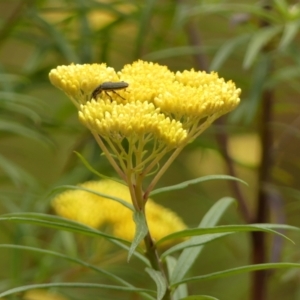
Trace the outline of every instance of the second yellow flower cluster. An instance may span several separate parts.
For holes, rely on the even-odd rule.
[[[53,200],[52,204],[57,214],[68,219],[80,222],[94,228],[99,228],[104,225],[109,225],[114,236],[122,238],[132,242],[135,231],[135,225],[132,216],[132,211],[115,201],[83,190],[70,190],[60,194]],[[149,199],[146,206],[146,216],[150,231],[154,238],[158,240],[165,236],[174,232],[186,229],[186,226],[179,216],[170,210],[156,203]],[[129,191],[126,186],[111,180],[103,180],[101,181],[90,181],[80,185],[81,187],[122,199],[131,204],[131,199]]]

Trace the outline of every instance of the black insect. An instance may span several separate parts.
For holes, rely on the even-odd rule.
[[[127,88],[129,85],[129,84],[123,81],[119,81],[121,82],[104,82],[97,87],[93,92],[91,96],[91,98],[97,99],[96,98],[100,93],[105,92],[106,95],[112,100],[111,96],[107,93],[110,92],[112,92],[116,94],[120,97],[125,100],[122,96],[118,94],[115,90],[118,90]]]

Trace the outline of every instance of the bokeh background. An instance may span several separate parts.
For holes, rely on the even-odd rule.
[[[300,226],[300,192],[300,130],[300,87],[299,83],[300,67],[300,1],[220,1],[148,0],[144,1],[82,0],[0,0],[0,210],[2,214],[14,212],[31,212],[52,213],[50,191],[61,184],[76,184],[95,178],[74,153],[79,151],[102,175],[115,176],[113,170],[86,129],[78,122],[76,109],[63,93],[52,86],[48,79],[49,71],[59,65],[74,63],[106,63],[117,70],[139,58],[168,66],[173,71],[189,69],[216,71],[227,80],[232,80],[242,89],[241,104],[235,111],[224,117],[186,148],[159,183],[160,187],[206,175],[229,174],[245,180],[249,186],[218,180],[190,186],[184,190],[159,195],[153,200],[176,211],[190,227],[197,227],[202,217],[217,200],[226,196],[235,197],[239,204],[227,211],[220,224],[239,224],[255,222],[274,222]],[[149,284],[149,278],[136,260],[126,263],[126,253],[112,247],[108,242],[31,225],[0,222],[0,244],[28,245],[57,251],[83,259],[114,272],[142,288]],[[296,245],[269,235],[258,236],[259,243],[252,243],[256,238],[248,234],[235,234],[207,245],[189,275],[199,275],[253,263],[253,252],[262,254],[262,262],[275,261],[300,262],[299,233],[286,232]],[[63,260],[26,251],[0,248],[0,290],[27,284],[66,281],[107,282],[91,272]],[[238,300],[253,299],[252,274],[247,274],[190,285],[190,292],[211,295],[223,300]],[[300,299],[300,271],[296,269],[265,272],[264,299]],[[136,295],[95,290],[57,289],[64,299],[141,299]],[[8,299],[37,299],[19,294]]]

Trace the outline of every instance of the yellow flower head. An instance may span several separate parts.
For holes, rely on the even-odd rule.
[[[193,70],[174,73],[166,67],[158,64],[139,60],[131,64],[126,65],[118,72],[104,64],[92,64],[60,66],[50,71],[49,77],[52,84],[61,89],[68,95],[78,108],[80,121],[91,131],[102,150],[120,176],[130,185],[140,176],[139,182],[158,166],[162,158],[167,152],[175,149],[175,154],[165,165],[173,160],[188,142],[200,135],[215,119],[232,110],[239,104],[240,91],[231,80],[227,82],[216,73],[209,73]],[[141,208],[142,196],[137,199],[138,203],[133,200],[134,205],[137,209]],[[110,82],[126,82],[125,86],[117,86]],[[117,89],[113,90],[114,85]]]
[[[99,100],[97,101],[93,100],[83,105],[81,105],[79,113],[79,119],[92,131],[105,138],[109,138],[117,143],[125,137],[133,143],[144,138],[144,136],[160,141],[172,148],[179,146],[180,144],[184,142],[187,135],[180,122],[173,120],[160,113],[160,109],[155,107],[152,103],[138,101],[134,103],[118,104],[114,100],[112,103],[108,100]]]
[[[204,118],[211,116],[215,116],[214,119],[230,111],[236,107],[240,101],[239,97],[241,90],[236,88],[232,81],[227,82],[222,78],[218,77],[217,73],[208,74],[205,72],[197,72],[192,69],[191,71],[177,72],[175,75],[175,80],[170,87],[166,89],[159,96],[155,98],[155,104],[161,108],[162,112],[172,115],[178,120],[191,120],[183,127],[191,126],[196,122]]]
[[[200,120],[211,116],[215,119],[235,108],[240,101],[239,97],[241,90],[236,88],[234,83],[231,81],[226,82],[223,78],[219,78],[217,73],[209,73],[193,70],[173,73],[165,66],[139,60],[131,64],[125,65],[123,69],[117,73],[113,68],[108,67],[104,64],[92,64],[60,66],[50,71],[49,77],[52,84],[61,89],[74,101],[79,109],[79,104],[84,104],[80,108],[81,111],[86,110],[84,106],[91,100],[91,96],[94,89],[101,84],[105,82],[116,82],[123,81],[129,84],[127,89],[118,91],[118,94],[110,91],[110,98],[104,92],[100,93],[99,98],[106,101],[99,102],[100,105],[93,104],[89,108],[95,111],[94,116],[98,109],[103,106],[102,112],[107,111],[107,107],[111,99],[122,105],[122,109],[115,112],[117,114],[113,121],[118,123],[117,116],[122,117],[123,109],[127,103],[132,103],[137,106],[135,110],[130,106],[127,110],[132,110],[131,118],[135,117],[134,112],[140,108],[140,102],[154,103],[155,107],[160,109],[160,113],[164,114],[165,118],[169,117],[171,121],[182,122],[184,129],[189,130]],[[120,127],[112,121],[109,126]],[[98,117],[105,117],[100,112]],[[141,127],[146,126],[142,122]],[[160,122],[156,122],[160,126]],[[158,118],[161,116],[157,114]]]
[[[106,213],[103,208],[102,203],[102,198],[95,194],[82,190],[68,190],[58,195],[52,200],[52,205],[57,214],[65,218],[79,222],[94,228],[98,228],[106,222]],[[106,185],[103,186],[103,183],[94,181],[90,181],[80,185],[81,187],[99,192],[105,193],[109,193],[109,189],[105,189]]]
[[[95,228],[98,228],[105,224],[109,224],[115,236],[131,241],[135,232],[135,225],[132,216],[132,211],[121,204],[111,199],[99,196],[89,192],[81,190],[70,190],[62,193],[53,199],[52,206],[57,214],[68,219],[74,220]],[[150,232],[156,240],[160,239],[165,236],[174,232],[186,229],[186,226],[179,216],[170,210],[165,208],[149,199],[146,206],[146,216]],[[79,185],[82,187],[98,192],[122,199],[127,202],[131,203],[131,197],[128,188],[126,186],[111,180],[104,180],[100,181],[92,181]]]
[[[49,76],[51,83],[56,87],[64,91],[78,108],[80,104],[83,104],[90,100],[92,93],[95,89],[100,83],[109,81],[113,82],[115,81],[119,81],[119,79],[115,72],[113,68],[107,67],[105,63],[101,64],[72,64],[68,66],[58,66],[57,68],[50,71]]]
[[[124,67],[118,74],[121,80],[129,83],[128,93],[126,96],[127,101],[130,102],[141,101],[154,102],[155,97],[165,90],[167,85],[171,84],[175,79],[175,74],[169,70],[166,66],[162,66],[158,64],[150,62],[145,62],[140,60],[130,64],[124,66]]]

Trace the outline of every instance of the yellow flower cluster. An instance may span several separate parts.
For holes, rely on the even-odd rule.
[[[190,119],[194,121],[197,121],[208,116],[216,114],[216,118],[230,111],[236,107],[239,102],[240,89],[236,89],[235,84],[231,81],[227,82],[222,78],[218,78],[217,73],[208,74],[205,72],[198,72],[191,70],[192,71],[177,72],[175,76],[175,80],[172,84],[171,88],[165,90],[155,98],[155,104],[162,109],[161,111],[175,116],[176,119],[181,120]]]
[[[140,60],[130,64],[124,66],[124,67],[118,74],[121,80],[129,83],[128,94],[126,97],[127,101],[130,102],[141,101],[154,102],[155,97],[164,91],[174,82],[175,78],[175,74],[169,70],[166,66],[162,66],[151,62],[145,62]]]
[[[52,84],[66,93],[70,98],[78,109],[80,104],[84,104],[91,99],[91,95],[93,91],[100,83],[110,81],[117,81],[119,80],[117,75],[113,68],[105,66],[107,65],[103,63],[101,64],[73,64],[66,66],[59,66],[55,69],[52,69],[49,74],[49,78]]]
[[[115,236],[132,241],[135,231],[135,225],[132,216],[132,211],[116,201],[82,190],[70,190],[62,193],[53,199],[52,206],[57,214],[68,219],[74,220],[95,228],[99,228],[103,225],[107,224],[111,226],[112,232]],[[156,203],[149,199],[146,206],[146,215],[149,229],[154,239],[158,240],[165,236],[174,232],[186,229],[186,226],[179,216],[170,210]],[[111,180],[104,180],[100,181],[89,181],[79,186],[114,197],[120,198],[131,204],[131,197],[128,188],[126,186]]]
[[[130,185],[140,177],[139,181],[149,174],[157,166],[164,155],[169,151],[174,150],[174,156],[161,168],[161,172],[153,182],[154,184],[187,143],[201,134],[215,119],[232,110],[239,104],[239,97],[241,90],[236,88],[232,81],[227,82],[216,73],[209,73],[192,70],[174,73],[165,66],[139,60],[131,64],[126,65],[118,72],[104,64],[92,64],[60,66],[50,71],[49,77],[52,84],[65,92],[75,104],[79,112],[79,119],[93,134],[98,144],[119,175]],[[113,82],[125,82],[125,85],[117,85]],[[141,206],[134,202],[136,208]],[[100,93],[94,93],[95,89]]]
[[[60,66],[50,72],[49,76],[52,84],[61,89],[74,101],[81,112],[80,117],[82,122],[91,130],[98,131],[98,125],[105,116],[111,117],[112,108],[109,108],[109,103],[114,107],[114,114],[110,121],[104,120],[105,126],[110,126],[111,130],[105,131],[111,135],[122,135],[119,127],[129,127],[133,132],[137,130],[130,122],[139,123],[143,118],[147,120],[156,118],[155,126],[149,121],[141,122],[142,131],[148,127],[151,133],[156,127],[158,134],[167,127],[163,121],[169,118],[169,126],[173,127],[168,130],[170,136],[166,141],[178,140],[178,136],[182,136],[181,140],[182,144],[190,129],[202,119],[207,117],[211,117],[210,123],[215,119],[235,108],[240,101],[239,97],[241,90],[236,88],[232,81],[225,82],[224,78],[219,78],[217,73],[209,73],[193,70],[174,73],[165,66],[139,60],[126,66],[117,73],[113,69],[101,64]],[[100,101],[90,101],[93,90],[102,83],[110,81],[115,82],[124,81],[130,85],[125,91],[120,89],[121,97],[111,91],[110,99],[103,93],[99,94]],[[153,102],[155,108],[151,108],[150,118],[148,109],[135,114],[141,107],[141,102],[147,102],[146,106]],[[182,128],[188,132],[175,130],[174,123],[178,129],[178,122],[182,122]],[[114,99],[113,103],[100,100]],[[98,121],[91,122],[89,116]],[[179,146],[178,141],[174,146]],[[192,137],[196,136],[193,131]],[[128,118],[128,111],[131,113]],[[120,108],[116,108],[120,103]]]
[[[136,141],[143,138],[145,136],[150,135],[160,141],[171,147],[176,147],[186,139],[186,131],[182,129],[182,125],[179,121],[172,120],[161,113],[159,113],[159,109],[155,107],[152,103],[138,101],[134,103],[129,103],[125,105],[114,102],[100,100],[98,101],[92,100],[82,107],[79,113],[79,119],[92,131],[94,131],[101,136],[107,137],[107,136],[116,141],[124,137],[132,141]]]

